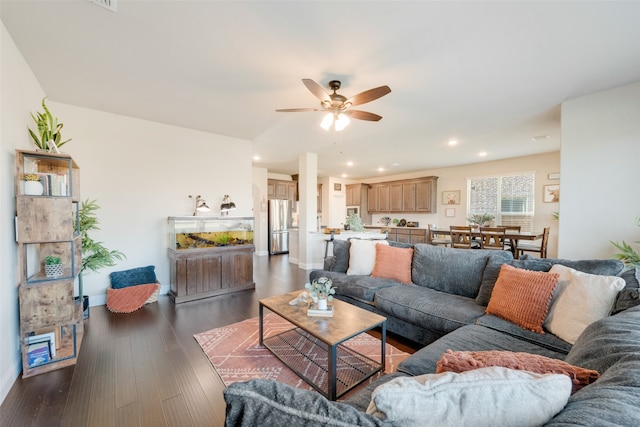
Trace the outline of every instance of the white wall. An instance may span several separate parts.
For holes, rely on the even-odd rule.
[[[268,192],[267,187],[268,177],[268,173],[266,168],[253,167],[252,179],[253,185],[254,222],[255,228],[254,236],[255,254],[261,256],[267,256],[269,248],[268,245]]]
[[[5,26],[1,24],[0,35],[0,237],[0,328],[0,403],[4,399],[21,370],[19,338],[18,307],[18,267],[17,246],[15,242],[14,222],[15,212],[15,149],[29,149],[31,145],[26,129],[32,123],[28,111],[35,111],[40,105],[44,92],[8,33]]]
[[[194,204],[187,196],[201,194],[212,208],[211,215],[218,216],[223,194],[229,194],[237,207],[233,216],[253,216],[251,142],[67,105],[48,100],[47,106],[64,124],[63,137],[74,139],[63,147],[63,151],[73,156],[81,170],[81,196],[83,200],[96,199],[101,208],[98,212],[101,230],[92,234],[93,238],[104,243],[106,247],[124,252],[127,258],[115,267],[84,275],[85,294],[89,295],[91,305],[105,304],[109,272],[153,264],[164,294],[169,290],[169,269],[167,255],[167,216],[192,215]],[[31,123],[29,112],[41,110],[40,102],[45,94],[3,25],[1,29],[1,113],[0,148],[2,168],[0,174],[0,285],[2,292],[0,303],[0,401],[4,398],[20,372],[18,308],[18,257],[13,224],[15,213],[14,186],[15,148],[33,149],[26,129]]]
[[[65,152],[73,156],[81,171],[81,200],[96,199],[101,209],[97,212],[101,229],[91,236],[96,240],[103,242],[107,248],[123,251],[127,257],[115,267],[84,275],[85,294],[90,295],[90,305],[104,304],[109,283],[108,274],[113,271],[155,264],[158,278],[162,285],[161,294],[169,290],[169,266],[167,256],[168,238],[167,217],[192,215],[195,201],[187,195],[202,195],[212,210],[206,216],[220,216],[219,207],[225,194],[229,194],[237,207],[232,216],[253,216],[254,201],[252,187],[251,142],[228,137],[52,102],[50,108],[64,123],[65,135],[74,139],[63,147]]]
[[[562,106],[562,135],[561,164],[562,172],[560,234],[560,256],[567,258],[609,258],[618,251],[608,241],[626,241],[631,244],[640,239],[640,228],[635,225],[634,220],[640,213],[640,197],[638,189],[640,181],[640,82],[601,92],[564,102]]]

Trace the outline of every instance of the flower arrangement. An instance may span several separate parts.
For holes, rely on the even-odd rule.
[[[485,214],[473,214],[468,217],[467,220],[470,224],[474,224],[480,226],[485,226],[490,222],[495,219],[495,216],[488,213],[483,213]]]
[[[325,297],[329,302],[333,300],[333,294],[335,294],[335,289],[332,280],[326,277],[321,277],[316,280],[314,280],[310,283],[305,283],[305,288],[309,290],[312,297]]]
[[[23,180],[26,181],[40,181],[40,176],[34,173],[28,173],[23,175]]]

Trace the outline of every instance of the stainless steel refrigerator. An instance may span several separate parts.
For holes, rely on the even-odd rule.
[[[269,241],[269,254],[280,254],[289,252],[289,230],[291,226],[291,221],[292,203],[288,200],[273,199],[268,201],[269,205],[268,217],[269,227],[268,225]]]

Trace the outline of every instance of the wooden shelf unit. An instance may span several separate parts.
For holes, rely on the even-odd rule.
[[[74,227],[79,212],[80,192],[79,167],[69,155],[34,151],[16,150],[16,237],[20,262],[19,304],[20,308],[20,335],[24,378],[76,364],[84,330],[82,301],[74,297],[74,286],[82,264],[80,229]],[[47,277],[44,270],[44,260],[49,255],[60,257],[64,266],[62,276]],[[23,180],[24,174],[37,174],[43,187],[42,194],[26,194]],[[49,354],[36,359],[32,350],[37,341],[48,340]]]

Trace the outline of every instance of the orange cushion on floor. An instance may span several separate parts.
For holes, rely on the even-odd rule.
[[[376,245],[376,258],[374,268],[372,272],[371,277],[392,279],[402,283],[411,284],[411,267],[413,252],[413,248],[401,248],[384,245]]]
[[[504,264],[501,269],[486,310],[486,314],[492,314],[516,324],[528,330],[543,334],[542,326],[548,312],[552,295],[560,276],[556,273],[552,273],[532,271],[517,268]]]

